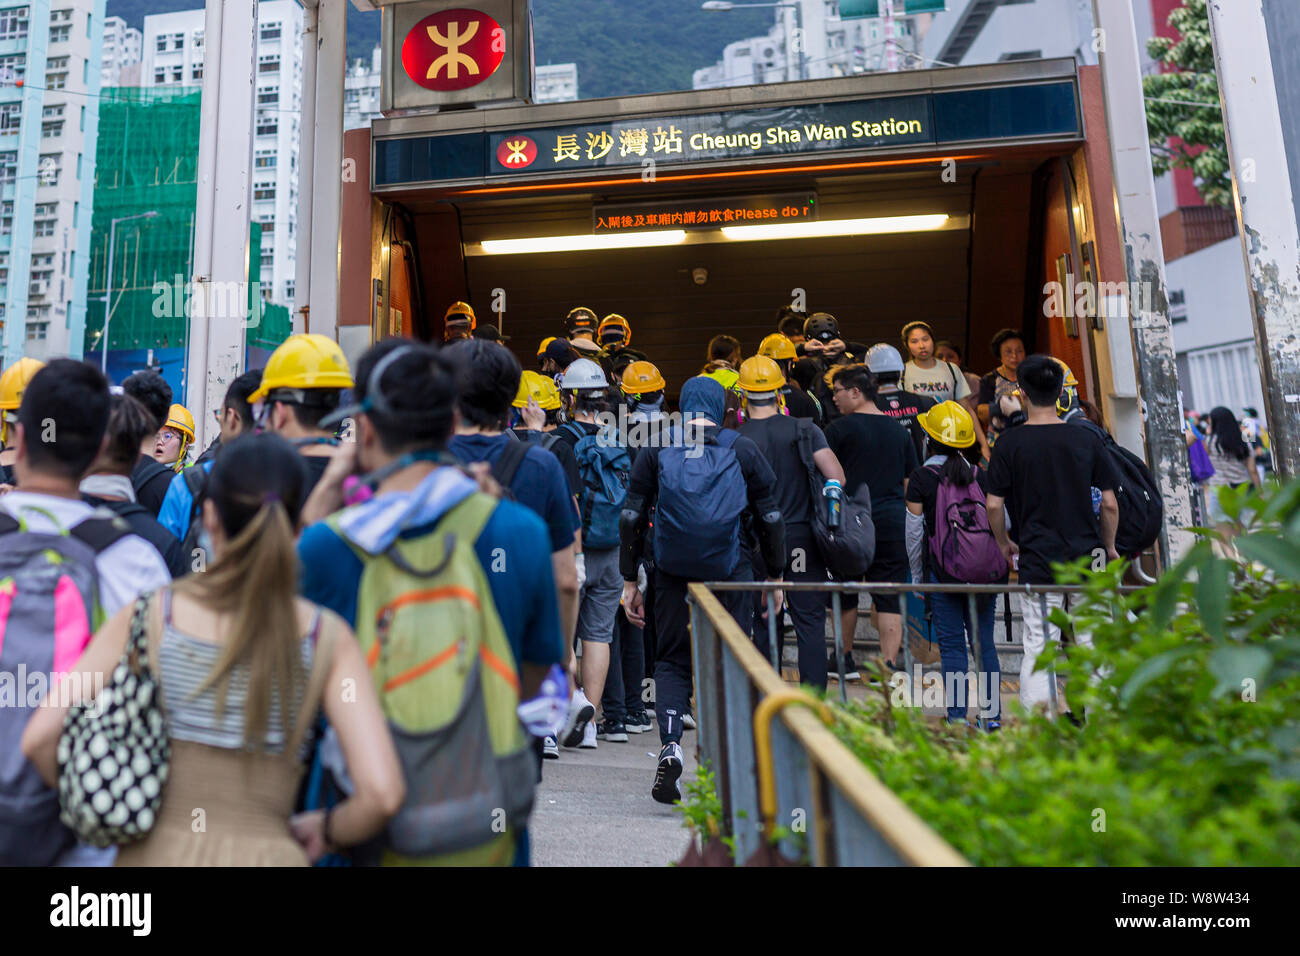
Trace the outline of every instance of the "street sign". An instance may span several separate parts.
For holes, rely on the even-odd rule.
[[[843,20],[881,17],[880,0],[839,0],[840,18]],[[947,0],[894,0],[894,12],[896,16],[912,15],[922,13],[942,12],[946,10]]]

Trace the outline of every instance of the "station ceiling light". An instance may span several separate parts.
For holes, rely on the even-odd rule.
[[[635,248],[681,244],[686,238],[685,230],[658,230],[639,232],[558,236],[512,239],[482,240],[481,246],[484,253],[489,255],[543,253]]]
[[[949,222],[950,217],[945,214],[922,215],[765,224],[761,225],[723,227],[721,231],[727,239],[737,241],[771,240],[930,231],[942,228]]]

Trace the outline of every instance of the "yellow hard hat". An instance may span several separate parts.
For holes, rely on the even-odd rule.
[[[649,361],[634,361],[627,366],[622,375],[621,388],[625,394],[643,394],[662,390],[666,388],[666,383],[659,369]]]
[[[618,328],[623,330],[622,338],[618,340],[624,345],[630,344],[631,334],[631,327],[627,319],[616,313],[612,313],[604,318],[598,326],[596,339],[603,345],[610,344],[606,341],[605,334],[607,329]]]
[[[512,404],[515,408],[524,408],[531,397],[544,411],[562,408],[560,393],[552,378],[531,370],[524,370],[521,377],[520,388]]]
[[[314,333],[299,333],[291,336],[276,348],[268,360],[258,389],[248,397],[250,403],[264,402],[272,391],[278,389],[341,389],[355,387],[346,358],[337,342],[323,335]]]
[[[167,420],[164,427],[179,430],[187,436],[189,442],[193,443],[195,436],[195,425],[193,417],[187,408],[179,404],[173,404],[169,411]]]
[[[538,357],[543,355],[550,344],[555,341],[557,337],[553,336],[545,337],[540,343],[537,352]]]
[[[776,360],[795,359],[797,355],[794,343],[784,334],[778,332],[767,335],[761,342],[758,351],[758,355],[767,357]]]
[[[948,400],[934,406],[918,417],[918,421],[925,433],[938,443],[954,448],[968,448],[976,442],[974,423],[968,410],[958,402]]]
[[[747,393],[774,393],[786,384],[785,378],[775,360],[765,355],[757,355],[743,361],[739,369],[738,384],[740,389]]]
[[[0,375],[0,410],[15,410],[20,407],[23,394],[33,377],[44,367],[45,363],[29,357],[24,357],[15,362]]]
[[[469,319],[471,330],[476,326],[476,316],[474,311],[468,303],[461,301],[456,301],[449,306],[444,315],[444,322],[451,319],[455,315],[460,315]]]
[[[1064,376],[1063,387],[1077,387],[1079,383],[1073,372],[1065,362],[1058,358],[1052,357],[1061,368]]]

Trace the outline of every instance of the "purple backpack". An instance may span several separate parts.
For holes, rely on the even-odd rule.
[[[1206,481],[1215,474],[1215,469],[1200,438],[1196,438],[1193,443],[1188,449],[1189,464],[1192,480],[1198,484]]]
[[[1008,575],[1008,566],[989,524],[985,496],[977,481],[963,487],[940,479],[937,490],[935,506],[935,528],[929,539],[930,555],[936,569],[953,581],[976,584],[998,582]]]

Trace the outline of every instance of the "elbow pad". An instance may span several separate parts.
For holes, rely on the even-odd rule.
[[[645,517],[645,502],[642,496],[629,493],[619,517],[620,541],[620,572],[625,581],[635,581],[644,545]]]
[[[761,513],[759,517],[758,530],[762,555],[770,577],[776,577],[782,574],[787,562],[784,520],[779,510],[775,508]]]

